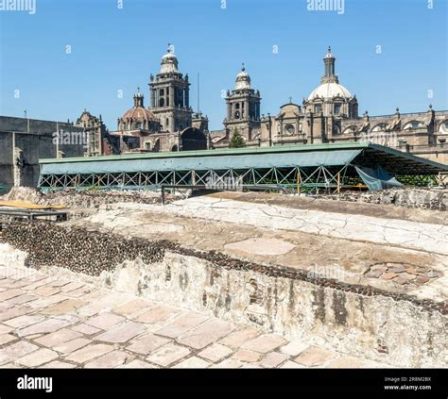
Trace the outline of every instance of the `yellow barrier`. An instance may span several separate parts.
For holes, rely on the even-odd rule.
[[[0,200],[0,206],[16,208],[29,209],[62,209],[66,208],[65,206],[61,205],[41,205],[35,204],[29,201],[18,200],[14,200],[4,201]]]

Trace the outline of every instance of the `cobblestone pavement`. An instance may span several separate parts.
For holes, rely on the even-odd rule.
[[[252,327],[240,326],[205,314],[172,307],[137,297],[98,288],[95,284],[58,277],[50,277],[32,269],[22,269],[2,266],[0,270],[0,368],[22,367],[31,368],[159,368],[163,367],[186,368],[241,368],[365,367],[388,367],[384,365],[344,355],[315,346],[309,346],[299,341],[287,341],[284,337],[273,334],[265,334]]]

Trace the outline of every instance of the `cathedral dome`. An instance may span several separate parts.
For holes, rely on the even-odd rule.
[[[338,97],[349,99],[353,97],[349,91],[349,90],[340,84],[335,82],[329,82],[322,84],[312,91],[308,97],[308,100],[312,100],[318,97],[326,99],[332,99]]]
[[[250,89],[251,87],[251,79],[248,73],[246,72],[244,64],[243,65],[241,71],[237,74],[236,79],[235,89],[237,90],[246,89]]]
[[[353,97],[349,91],[343,86],[339,84],[339,80],[335,72],[335,58],[332,52],[331,47],[328,47],[328,50],[323,60],[324,62],[324,75],[321,79],[321,84],[316,88],[312,91],[308,97],[308,102],[317,98],[322,98],[325,100],[330,100],[335,98],[352,99]]]
[[[145,108],[140,106],[138,106],[130,109],[123,114],[122,119],[124,120],[145,121],[151,121],[156,119],[156,118],[152,112]]]
[[[161,62],[160,74],[161,73],[177,73],[178,71],[178,60],[173,51],[171,47],[169,47],[166,54],[162,57]]]
[[[134,122],[132,123],[141,122],[148,122],[158,120],[153,113],[144,107],[144,98],[143,94],[141,94],[139,88],[137,92],[134,96],[134,106],[130,109],[124,113],[121,119],[125,122]]]

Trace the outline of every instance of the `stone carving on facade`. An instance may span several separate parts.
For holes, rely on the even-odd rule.
[[[366,133],[369,131],[370,127],[370,118],[367,111],[366,111],[364,115],[363,122],[359,129],[359,133]]]
[[[432,110],[432,106],[430,103],[428,111],[428,116],[425,122],[426,127],[429,129],[433,130],[435,117],[435,113],[433,109]]]
[[[393,131],[397,131],[401,130],[401,118],[399,110],[399,108],[396,108],[396,113],[394,119],[388,124],[387,125],[385,130],[389,132]]]
[[[285,125],[284,134],[288,136],[292,136],[296,134],[296,130],[295,125],[291,123],[288,123]]]

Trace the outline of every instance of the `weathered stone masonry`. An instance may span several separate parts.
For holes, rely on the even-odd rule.
[[[446,366],[448,358],[448,344],[445,331],[448,326],[448,303],[424,300],[367,286],[349,284],[312,276],[303,270],[277,266],[267,266],[239,260],[214,252],[204,252],[185,248],[167,241],[150,242],[142,239],[130,239],[83,229],[38,223],[32,224],[12,223],[4,224],[1,239],[29,253],[29,265],[34,267],[45,266],[63,266],[72,270],[99,276],[109,285],[121,290],[128,290],[149,298],[202,311],[207,310],[217,316],[239,322],[254,324],[267,331],[280,333],[290,337],[314,339],[346,352],[388,362],[398,366]]]
[[[444,190],[437,189],[435,190],[419,188],[407,188],[405,189],[401,188],[397,189],[382,190],[374,192],[358,192],[354,191],[346,192],[336,195],[330,195],[326,198],[342,201],[358,202],[378,204],[390,204],[401,207],[427,209],[442,211],[447,211],[448,207],[448,190],[444,189]]]

